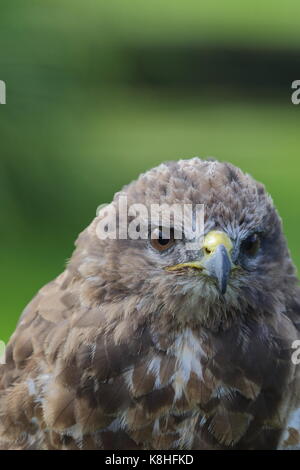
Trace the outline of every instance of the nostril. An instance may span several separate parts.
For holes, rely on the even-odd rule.
[[[209,248],[205,247],[204,246],[204,250],[206,254],[210,254],[211,252],[211,250]]]

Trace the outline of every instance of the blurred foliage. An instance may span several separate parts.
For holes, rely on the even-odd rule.
[[[0,338],[7,341],[23,308],[37,290],[63,270],[66,259],[71,255],[75,238],[93,217],[99,204],[111,200],[115,191],[147,169],[165,160],[196,156],[212,156],[232,162],[265,183],[272,195],[284,222],[284,227],[295,262],[300,266],[298,243],[300,185],[299,138],[300,108],[291,104],[291,80],[300,78],[300,70],[293,71],[293,57],[299,56],[300,42],[299,16],[300,5],[297,1],[239,3],[233,0],[222,3],[172,0],[145,2],[133,0],[88,0],[84,2],[60,0],[26,1],[17,0],[1,5],[0,28],[0,78],[7,83],[7,105],[0,107],[0,206],[2,217],[0,232],[2,247],[0,269],[1,297]],[[267,77],[268,67],[254,66],[259,52],[262,59],[272,52],[272,63],[279,75],[287,66],[281,57],[289,57],[289,75],[278,81],[276,91]],[[238,47],[240,52],[234,65],[225,55],[220,63],[215,64],[211,51],[231,51]],[[251,63],[252,74],[245,86],[244,81],[246,63]],[[195,58],[189,51],[200,51],[196,69],[190,69]],[[264,90],[270,89],[272,93],[264,95],[258,87],[265,76]],[[210,70],[207,81],[202,81],[208,66]],[[194,74],[192,86],[187,78]]]

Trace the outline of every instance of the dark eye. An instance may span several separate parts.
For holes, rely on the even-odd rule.
[[[254,233],[244,240],[243,241],[241,245],[241,249],[246,255],[250,256],[254,256],[257,252],[260,246],[260,238],[258,234]]]
[[[162,228],[156,228],[151,234],[151,244],[153,248],[160,252],[164,251],[170,247],[175,243],[174,234],[174,230],[170,228],[170,234],[168,235],[164,234]]]

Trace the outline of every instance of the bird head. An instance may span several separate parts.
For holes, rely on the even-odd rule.
[[[147,208],[149,215],[152,204],[204,205],[203,232],[190,248],[190,226],[182,229],[182,237],[176,237],[177,227],[174,219],[167,236],[162,225],[149,228],[149,220],[144,222],[144,214],[140,215],[138,225],[141,232],[149,234],[143,238],[117,237],[113,239],[100,239],[96,231],[104,214],[99,214],[88,229],[80,236],[75,256],[77,267],[84,279],[83,288],[88,302],[109,302],[120,303],[134,318],[157,318],[160,325],[198,324],[208,328],[227,328],[236,320],[246,315],[257,316],[282,310],[287,285],[296,283],[295,271],[289,255],[280,220],[271,198],[267,193],[263,185],[231,164],[194,158],[189,160],[165,163],[143,174],[114,197],[112,204],[114,215],[120,216],[120,197],[126,196],[128,207],[137,204]],[[132,213],[127,213],[125,218],[127,225],[133,220]],[[120,221],[114,228],[120,228]]]

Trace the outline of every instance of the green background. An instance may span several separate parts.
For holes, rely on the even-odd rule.
[[[300,5],[298,1],[241,3],[231,0],[226,2],[115,0],[58,1],[54,0],[33,1],[15,0],[1,5],[0,26],[0,78],[7,84],[7,105],[0,105],[0,198],[1,219],[0,232],[1,251],[0,264],[0,339],[7,341],[23,308],[40,287],[60,273],[72,251],[75,238],[94,216],[98,205],[111,200],[114,193],[140,173],[165,160],[196,156],[211,156],[232,162],[266,184],[284,221],[284,227],[295,263],[300,267],[299,238],[299,179],[300,107],[291,104],[291,82],[300,78],[300,32],[299,23]]]

